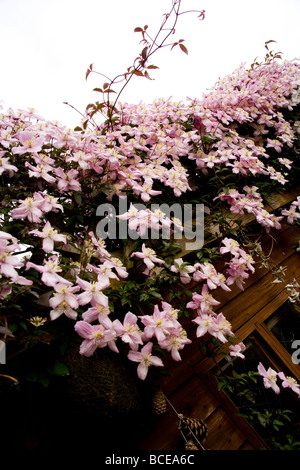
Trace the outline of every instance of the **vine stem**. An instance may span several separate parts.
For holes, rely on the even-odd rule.
[[[160,49],[170,45],[165,43],[171,35],[175,33],[175,29],[180,15],[184,13],[190,13],[195,12],[200,13],[198,18],[203,19],[205,11],[195,10],[180,12],[182,0],[172,0],[172,5],[169,12],[163,14],[163,20],[155,36],[152,38],[146,30],[149,26],[145,26],[144,29],[139,27],[134,30],[137,32],[141,32],[143,37],[142,42],[145,46],[142,51],[125,73],[117,75],[113,80],[101,73],[92,70],[92,64],[88,70],[88,73],[92,72],[103,76],[108,79],[109,83],[104,86],[104,90],[96,89],[103,92],[103,100],[99,108],[106,108],[105,113],[102,113],[106,118],[105,124],[109,130],[113,130],[114,126],[114,121],[118,112],[116,106],[122,93],[131,80],[134,75],[146,77],[151,80],[147,70],[149,68],[159,68],[153,65],[149,67],[146,65],[150,57]],[[118,84],[126,80],[118,93],[111,89],[114,84]],[[182,46],[181,41],[170,44],[173,47],[179,44],[182,50],[187,53],[187,49]],[[110,102],[111,93],[117,93],[114,101]],[[170,28],[165,27],[171,17],[173,21]],[[93,115],[100,110],[95,107]],[[92,120],[87,115],[87,120]],[[164,33],[161,40],[161,33]]]
[[[19,384],[18,380],[15,378],[9,375],[5,374],[0,374],[0,378],[1,377],[7,378],[11,380],[17,385]]]

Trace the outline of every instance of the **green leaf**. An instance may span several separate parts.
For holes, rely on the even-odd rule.
[[[56,363],[49,367],[48,367],[47,371],[51,374],[57,376],[64,376],[69,375],[69,370],[65,364],[61,363]]]
[[[78,193],[74,193],[74,198],[77,204],[81,204],[82,200],[82,196]]]
[[[263,427],[266,427],[267,423],[267,421],[265,417],[263,415],[259,414],[257,415],[259,416],[257,416],[260,423]]]
[[[37,380],[37,376],[36,372],[32,371],[26,371],[24,374],[25,379],[31,382],[36,382]]]
[[[39,373],[37,377],[37,382],[44,386],[45,387],[47,387],[49,385],[50,381],[49,377],[48,377],[43,373]]]

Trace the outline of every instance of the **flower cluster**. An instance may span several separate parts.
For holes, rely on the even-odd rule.
[[[83,315],[83,320],[77,321],[75,325],[75,330],[84,340],[81,344],[80,353],[86,356],[91,356],[97,348],[102,348],[107,346],[115,352],[119,352],[117,345],[118,338],[129,346],[128,359],[139,363],[137,371],[139,378],[143,380],[146,378],[150,365],[162,367],[163,363],[159,357],[152,355],[153,339],[155,338],[161,348],[170,352],[172,357],[176,361],[181,360],[179,351],[187,344],[191,343],[177,318],[178,316],[178,310],[174,309],[168,302],[162,302],[162,311],[156,304],[152,315],[137,316],[131,312],[127,312],[122,323],[118,318],[112,321],[109,317],[109,311],[106,305],[94,302],[94,306],[86,311]],[[98,322],[92,325],[93,320]]]
[[[277,372],[270,367],[266,370],[261,361],[258,366],[258,373],[263,377],[263,381],[265,388],[269,389],[270,387],[276,394],[280,394],[280,388],[277,382],[278,377],[282,382],[281,384],[283,388],[288,388],[297,394],[300,399],[300,386],[297,382],[293,377],[287,376],[282,372]]]
[[[116,217],[120,220],[128,220],[128,229],[135,231],[142,237],[143,237],[150,232],[150,238],[154,238],[156,232],[162,230],[165,236],[166,233],[170,235],[176,230],[182,231],[183,229],[182,224],[180,220],[172,220],[160,209],[154,209],[153,211],[148,208],[139,210],[132,202],[127,212]]]
[[[222,313],[213,311],[219,304],[217,294],[219,288],[229,292],[233,283],[243,290],[245,281],[254,270],[253,258],[240,243],[232,238],[225,222],[219,241],[219,254],[224,261],[224,269],[220,273],[211,259],[188,260],[172,245],[174,232],[183,230],[182,222],[168,216],[159,208],[152,211],[149,206],[151,200],[158,204],[195,200],[204,206],[212,224],[222,224],[220,214],[235,217],[250,213],[266,232],[280,228],[283,220],[294,223],[300,218],[300,197],[279,214],[268,212],[265,207],[263,188],[281,188],[289,183],[298,167],[293,147],[297,137],[297,127],[288,115],[297,111],[300,70],[298,63],[273,61],[246,70],[244,66],[218,82],[212,90],[199,99],[188,99],[186,103],[159,99],[150,104],[117,103],[113,128],[108,127],[106,122],[94,126],[85,115],[79,127],[72,131],[58,123],[46,121],[33,110],[5,111],[0,107],[0,192],[1,196],[0,239],[0,296],[3,302],[2,315],[13,323],[21,314],[12,307],[19,301],[19,309],[34,312],[34,318],[43,318],[39,325],[46,330],[49,323],[57,325],[58,335],[65,316],[82,339],[80,354],[91,356],[97,348],[107,347],[118,353],[121,343],[129,360],[138,362],[138,376],[145,380],[150,365],[161,367],[163,363],[155,349],[168,351],[174,360],[181,360],[180,351],[190,342],[179,318],[185,308],[194,310],[196,315],[192,320],[198,339],[208,333],[224,345],[233,334],[231,326]],[[117,215],[119,223],[126,221],[129,229],[135,231],[140,238],[133,240],[99,238],[96,234],[98,205],[109,203],[117,209],[126,195],[131,203],[127,211]],[[243,358],[244,346],[240,343],[230,347],[231,354]],[[188,299],[182,307],[181,296],[183,290]],[[164,231],[170,235],[168,239],[160,237]],[[142,200],[145,209],[137,208]]]
[[[17,256],[17,252],[21,251],[21,247],[16,238],[10,234],[2,231],[0,231],[0,278],[3,282],[0,288],[0,298],[5,298],[11,293],[12,289],[12,283],[23,285],[31,285],[32,281],[29,280],[19,274],[17,268],[24,266],[24,261]]]
[[[300,196],[294,201],[293,201],[289,208],[290,209],[285,209],[281,211],[282,216],[288,217],[287,218],[287,222],[291,224],[294,224],[297,219],[300,219]]]
[[[218,196],[221,201],[225,201],[230,206],[230,210],[233,214],[242,215],[246,213],[251,213],[256,219],[259,224],[265,227],[266,231],[270,231],[270,227],[271,228],[281,229],[281,225],[280,223],[283,218],[284,213],[282,216],[277,216],[268,212],[264,207],[261,195],[257,192],[258,188],[255,186],[250,187],[246,186],[243,188],[245,191],[245,193],[241,193],[235,189],[229,190],[228,193],[222,193]]]

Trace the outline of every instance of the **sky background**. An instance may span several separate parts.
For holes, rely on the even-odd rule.
[[[10,107],[15,110],[33,107],[46,119],[56,120],[69,127],[75,127],[80,121],[80,114],[63,103],[68,102],[82,113],[87,104],[100,99],[102,95],[92,91],[94,87],[100,87],[105,80],[97,74],[90,75],[86,82],[85,73],[90,63],[94,63],[94,69],[112,78],[127,69],[141,50],[140,35],[134,32],[134,27],[149,25],[149,33],[156,34],[164,13],[170,10],[171,0],[0,0],[0,48],[1,54],[0,71],[0,99],[5,110]],[[205,21],[200,21],[195,13],[181,15],[172,41],[183,39],[189,53],[185,54],[178,49],[163,48],[151,61],[160,68],[151,72],[152,82],[144,78],[135,77],[122,94],[121,101],[130,103],[151,102],[155,99],[172,97],[176,101],[192,97],[199,97],[220,78],[230,73],[242,63],[251,64],[256,57],[262,61],[266,51],[264,45],[269,39],[277,42],[269,46],[274,50],[282,52],[285,59],[300,58],[299,48],[300,42],[300,0],[202,0],[182,0],[182,10],[206,10]]]

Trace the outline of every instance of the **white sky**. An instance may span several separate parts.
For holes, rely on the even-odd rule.
[[[172,0],[0,0],[0,98],[5,108],[22,109],[33,107],[45,118],[59,121],[72,128],[80,122],[80,115],[62,102],[67,101],[82,112],[86,105],[101,98],[101,94],[91,91],[95,87],[100,87],[105,80],[101,76],[92,75],[86,82],[85,73],[90,63],[94,63],[94,69],[111,77],[124,72],[141,50],[139,34],[133,31],[135,27],[149,24],[149,32],[154,34],[161,22],[163,13],[169,10]],[[152,71],[153,82],[143,78],[135,77],[122,96],[121,101],[130,103],[151,102],[156,98],[172,96],[174,100],[184,100],[187,96],[201,98],[203,92],[214,84],[218,78],[230,73],[243,62],[250,65],[255,58],[263,59],[265,53],[264,42],[273,39],[278,43],[270,45],[274,51],[281,51],[286,59],[299,58],[300,30],[299,26],[300,12],[300,0],[195,0],[182,0],[182,10],[206,10],[206,18],[201,22],[194,13],[180,16],[174,40],[185,39],[188,55],[175,48],[171,53],[169,48],[160,51],[153,61],[161,69]]]

